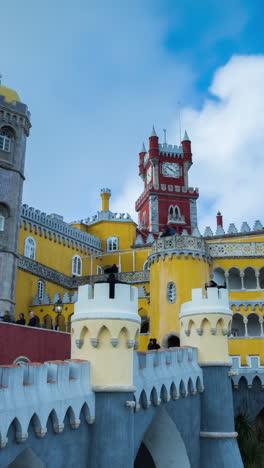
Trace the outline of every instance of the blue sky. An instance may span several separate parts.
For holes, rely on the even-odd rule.
[[[1,69],[4,84],[17,90],[23,102],[27,103],[32,114],[32,129],[28,144],[23,201],[48,213],[55,212],[64,216],[67,222],[93,215],[100,207],[99,189],[106,186],[112,189],[112,209],[132,213],[134,201],[142,189],[142,183],[138,176],[138,153],[143,140],[147,141],[153,122],[162,140],[162,129],[167,127],[169,143],[179,144],[178,114],[181,101],[182,126],[186,127],[192,141],[194,165],[190,173],[190,184],[200,188],[199,214],[201,229],[207,224],[214,225],[216,210],[222,210],[227,225],[231,222],[253,221],[258,218],[264,223],[261,198],[255,188],[262,183],[263,165],[261,148],[263,142],[261,117],[264,109],[264,54],[262,23],[264,8],[262,1],[190,0],[130,0],[79,0],[33,1],[10,0],[1,5],[1,16],[10,19],[1,24],[0,37]]]

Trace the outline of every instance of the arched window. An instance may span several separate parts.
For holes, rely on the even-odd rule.
[[[3,232],[5,230],[6,220],[8,218],[9,214],[9,210],[8,206],[3,203],[0,202],[0,232]]]
[[[219,286],[224,286],[226,282],[225,279],[225,273],[223,269],[219,267],[218,267],[214,269],[213,274],[213,279],[217,284]]]
[[[35,260],[36,256],[36,243],[34,238],[32,237],[28,237],[25,239],[24,250],[24,256],[29,258]]]
[[[82,260],[80,256],[76,255],[72,258],[72,274],[77,276],[81,276],[82,274]]]
[[[8,127],[5,126],[0,129],[0,150],[7,152],[10,152],[11,150],[11,142],[14,137],[14,133],[12,129],[9,127]]]
[[[167,299],[170,304],[171,304],[175,303],[176,299],[176,286],[174,282],[169,282],[167,286]]]
[[[4,231],[5,225],[5,217],[2,215],[0,215],[0,231]]]
[[[45,289],[45,283],[41,280],[39,280],[37,284],[37,294],[39,299],[42,300],[44,299]]]
[[[256,289],[257,285],[256,276],[255,270],[251,267],[247,267],[244,271],[244,288],[247,289]]]
[[[107,250],[108,252],[117,251],[119,247],[119,241],[118,237],[111,237],[107,239]]]
[[[242,286],[241,281],[240,271],[238,268],[234,267],[232,267],[229,271],[229,280],[228,278],[229,289],[231,290],[235,289],[236,290],[241,290]]]

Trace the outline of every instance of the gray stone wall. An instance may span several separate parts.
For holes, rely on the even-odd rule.
[[[9,311],[13,316],[14,312],[15,290],[15,284],[17,264],[18,242],[23,183],[24,179],[24,173],[26,142],[30,127],[29,114],[26,106],[21,103],[6,104],[2,96],[0,96],[0,129],[7,126],[12,135],[10,151],[0,151],[0,201],[1,211],[5,212],[5,222],[4,231],[1,231],[0,238],[0,255],[1,259],[0,266],[0,315],[3,315],[4,311]]]

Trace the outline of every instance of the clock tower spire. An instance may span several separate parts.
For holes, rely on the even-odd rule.
[[[151,134],[149,138],[149,148],[147,152],[144,146],[139,154],[139,173],[144,182],[144,191],[136,202],[136,210],[139,215],[139,224],[142,230],[158,234],[161,231],[164,224],[171,224],[179,235],[183,230],[191,234],[193,229],[197,226],[197,220],[196,201],[198,197],[198,190],[188,186],[188,173],[192,163],[191,142],[186,131],[180,146],[167,144],[166,139],[163,144],[159,144],[159,139],[153,126]]]

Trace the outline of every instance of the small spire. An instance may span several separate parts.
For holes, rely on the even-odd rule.
[[[182,141],[190,141],[189,137],[186,130],[185,131],[184,136]]]
[[[146,150],[144,142],[143,142],[141,151],[139,152],[142,153],[146,153]]]
[[[164,135],[164,144],[166,144],[167,143],[166,138],[166,129],[163,129]]]
[[[153,136],[156,137],[157,137],[157,135],[153,124],[152,131],[152,132],[150,136],[153,137]]]

